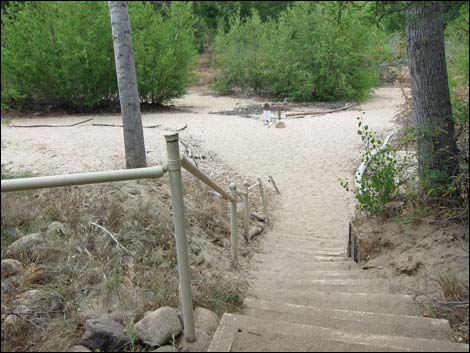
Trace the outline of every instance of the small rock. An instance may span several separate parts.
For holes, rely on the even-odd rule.
[[[5,256],[14,258],[20,255],[21,253],[38,251],[40,247],[41,248],[44,241],[44,238],[41,233],[34,233],[27,235],[18,239],[8,246],[5,252]]]
[[[193,257],[191,263],[192,261],[192,265],[200,265],[204,263],[205,261],[205,259],[203,255],[202,254],[198,254],[200,255]]]
[[[57,221],[53,221],[55,222],[50,223],[47,229],[46,235],[49,237],[63,237],[69,235],[69,231],[67,225]]]
[[[195,244],[191,244],[190,247],[191,254],[192,253],[196,255],[199,255],[201,251],[201,247],[199,245]]]
[[[24,282],[24,277],[19,275],[17,276],[12,276],[8,278],[2,278],[1,283],[1,290],[5,293],[9,293],[13,292],[17,289],[21,288]]]
[[[206,330],[197,328],[195,329],[196,339],[194,342],[188,342],[183,336],[179,338],[176,344],[180,352],[206,352],[209,347],[212,340],[212,335],[207,332]]]
[[[2,229],[2,230],[8,238],[12,240],[16,240],[20,238],[22,235],[16,227],[7,226]]]
[[[257,225],[255,226],[250,228],[248,234],[248,239],[250,240],[254,238],[256,236],[262,233],[264,229],[262,226]]]
[[[62,312],[63,306],[63,298],[57,293],[53,292],[49,292],[42,290],[35,289],[22,293],[14,303],[13,302],[11,313],[20,316],[38,325],[46,324],[50,318]]]
[[[285,128],[286,126],[286,125],[283,121],[279,121],[275,123],[275,127],[278,128]]]
[[[87,347],[92,350],[100,349],[102,351],[117,352],[122,351],[129,342],[129,338],[126,334],[123,326],[109,317],[105,316],[96,319],[86,320],[85,331],[80,342],[80,345]]]
[[[416,261],[411,257],[410,257],[406,260],[399,261],[395,268],[397,272],[402,274],[413,275],[419,268],[422,264],[420,261]]]
[[[203,308],[197,308],[194,312],[195,327],[200,329],[205,330],[209,333],[212,333],[216,331],[218,324],[218,319],[217,314],[210,310]]]
[[[177,348],[170,345],[166,345],[152,351],[153,352],[178,352],[178,350]]]
[[[171,266],[169,262],[165,262],[158,266],[158,269],[165,270],[170,269],[171,267]]]
[[[21,274],[23,272],[23,268],[20,262],[16,260],[12,259],[4,259],[2,260],[1,261],[1,278],[7,278],[12,276]]]
[[[3,320],[2,325],[2,331],[4,331],[5,335],[9,336],[13,336],[18,334],[19,333],[24,332],[28,332],[30,328],[30,326],[28,322],[24,319],[19,316],[10,314]]]
[[[135,324],[135,331],[138,338],[145,343],[151,346],[161,346],[167,343],[173,336],[176,337],[182,332],[182,324],[179,318],[176,310],[170,307],[162,307],[148,314],[141,320]]]
[[[84,346],[78,345],[77,345],[70,347],[68,350],[68,352],[91,352],[93,351]]]

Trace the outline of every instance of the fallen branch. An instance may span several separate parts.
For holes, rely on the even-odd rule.
[[[123,127],[123,125],[113,124],[95,123],[90,126],[108,127]],[[161,126],[161,124],[156,124],[158,125],[143,126],[143,128],[156,128]]]
[[[298,112],[286,113],[285,115],[286,117],[297,118],[303,117],[307,115],[322,115],[336,112],[349,109],[351,107],[355,105],[353,104],[346,104],[346,105],[340,108],[338,108],[326,111],[319,111],[307,112],[309,111],[303,112]]]
[[[89,119],[72,124],[66,125],[8,125],[8,127],[23,128],[27,128],[46,127],[71,127],[93,120],[91,117],[90,119]]]
[[[285,119],[296,119],[303,118],[307,115],[297,115],[293,116],[289,116],[282,119],[284,120]]]
[[[254,213],[251,213],[250,218],[257,221],[262,222],[266,222],[266,218],[265,218]]]
[[[248,244],[249,240],[251,240],[256,236],[262,233],[264,229],[262,226],[257,225],[257,226],[252,227],[250,228],[248,233],[247,238],[244,239],[247,241]]]
[[[117,245],[128,253],[129,255],[134,256],[130,251],[121,244],[119,242],[115,237],[113,234],[103,227],[93,222],[89,222],[90,224],[95,226],[101,229],[102,230],[112,238]]]

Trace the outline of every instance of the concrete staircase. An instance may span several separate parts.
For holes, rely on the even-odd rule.
[[[287,352],[300,351],[317,352],[324,351],[339,352],[343,351],[358,352],[406,351],[469,352],[469,345],[453,343],[450,328],[447,320],[420,317],[419,309],[410,296],[396,293],[390,282],[375,279],[351,260],[342,255],[342,248],[331,247],[336,241],[325,241],[320,245],[318,240],[305,237],[296,237],[288,239],[278,239],[269,254],[257,254],[253,260],[256,267],[250,278],[251,296],[245,300],[243,315],[224,314],[210,346],[209,352],[251,352],[264,351]]]

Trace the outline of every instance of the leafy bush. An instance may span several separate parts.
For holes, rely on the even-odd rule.
[[[191,3],[181,2],[174,2],[171,7],[166,6],[162,8],[162,13],[156,13],[149,2],[130,2],[129,10],[131,23],[133,44],[140,97],[142,101],[159,104],[175,97],[183,95],[193,79],[192,73],[196,60],[197,54],[194,39],[192,7]]]
[[[468,34],[469,14],[469,6],[467,1],[460,9],[459,13],[454,20],[450,22],[446,29],[446,54],[453,113],[456,133],[455,137],[459,150],[459,155],[457,156],[459,163],[459,170],[457,175],[451,186],[457,188],[459,192],[461,204],[461,210],[457,210],[458,213],[463,214],[468,218],[469,186],[469,38]]]
[[[2,104],[15,108],[26,108],[30,105],[49,105],[75,109],[94,109],[115,102],[118,96],[109,14],[106,2],[75,2],[29,2],[20,7],[9,6],[2,14]],[[189,83],[191,66],[195,58],[191,4],[177,3],[161,15],[155,11],[151,5],[138,2],[131,2],[129,10],[132,30],[138,81],[143,100],[161,103],[169,99],[182,94]]]
[[[398,179],[403,168],[397,161],[396,156],[396,151],[392,149],[388,146],[381,152],[373,156],[375,150],[380,149],[384,142],[377,137],[377,133],[369,129],[368,125],[364,125],[362,117],[358,117],[358,133],[364,145],[364,150],[361,157],[361,162],[368,162],[367,169],[362,178],[360,190],[355,190],[355,196],[359,203],[358,206],[359,210],[363,211],[367,214],[372,215],[384,214],[388,203],[394,200],[397,195],[399,187]],[[348,191],[351,190],[347,181],[341,181],[341,185]]]
[[[87,107],[97,106],[102,102],[110,100],[117,89],[115,74],[113,70],[113,51],[109,21],[106,4],[98,2],[40,2],[26,4],[16,14],[13,20],[8,14],[14,10],[9,7],[5,15],[2,30],[2,102],[6,101],[14,106],[30,101],[50,104],[83,105]]]
[[[365,97],[376,83],[377,73],[377,63],[387,49],[382,45],[383,39],[382,33],[371,26],[363,24],[361,8],[355,5],[324,2],[298,2],[279,15],[279,19],[262,22],[255,10],[251,17],[241,20],[236,16],[231,19],[230,28],[227,32],[222,29],[217,34],[214,46],[217,67],[220,71],[215,88],[239,88],[280,97],[288,96],[294,100],[319,100],[360,99]]]

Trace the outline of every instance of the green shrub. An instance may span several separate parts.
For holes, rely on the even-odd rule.
[[[361,7],[327,2],[298,2],[279,15],[279,20],[262,22],[255,11],[250,17],[242,21],[237,17],[232,18],[228,32],[220,30],[216,37],[214,49],[219,74],[217,81],[219,86],[246,89],[279,97],[287,96],[294,100],[318,100],[361,99],[367,96],[376,83],[378,61],[384,56],[383,35],[374,26],[366,25],[362,18]]]
[[[368,125],[364,125],[362,117],[358,117],[358,133],[364,145],[364,149],[361,158],[362,163],[368,161],[367,169],[362,178],[360,190],[354,191],[358,204],[359,209],[369,215],[379,215],[385,212],[388,203],[394,200],[398,193],[399,185],[399,176],[403,168],[397,161],[396,156],[396,151],[388,146],[382,152],[377,154],[373,158],[373,151],[383,146],[383,141],[377,137],[377,133],[369,129]],[[347,181],[341,181],[341,185],[348,191],[351,190]]]
[[[74,109],[94,109],[117,102],[118,96],[109,14],[106,2],[72,2],[29,2],[20,7],[9,6],[2,14],[2,106],[13,108],[27,108],[31,105],[51,106]],[[191,3],[178,3],[170,8],[162,15],[156,12],[148,3],[130,2],[130,16],[137,71],[137,77],[142,100],[159,104],[171,98],[181,95],[190,82],[191,66],[195,59]]]
[[[117,91],[110,26],[106,3],[98,2],[31,2],[22,7],[16,14],[16,18],[10,19],[7,11],[2,29],[2,102],[6,101],[13,107],[27,103],[47,105],[96,107],[111,100]]]
[[[154,12],[152,4],[146,2],[130,2],[129,8],[132,32],[133,46],[135,58],[139,92],[142,101],[159,104],[168,100],[182,95],[193,80],[192,72],[196,61],[197,53],[195,46],[193,25],[192,4],[184,2],[174,2],[171,7],[164,6],[161,13]]]

